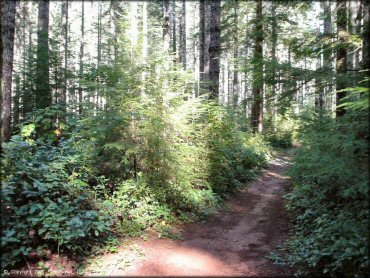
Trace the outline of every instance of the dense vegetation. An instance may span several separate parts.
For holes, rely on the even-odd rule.
[[[141,235],[146,229],[156,225],[163,225],[156,229],[168,229],[167,225],[179,220],[185,220],[193,214],[206,215],[212,212],[219,204],[220,198],[243,186],[267,162],[268,148],[263,141],[249,133],[238,131],[228,117],[227,113],[216,105],[189,101],[178,100],[174,106],[170,106],[164,117],[149,109],[141,110],[145,114],[138,117],[136,131],[126,130],[132,120],[125,124],[125,115],[115,115],[115,121],[99,125],[115,132],[108,133],[100,131],[96,137],[91,137],[92,130],[84,131],[84,126],[78,127],[79,132],[68,134],[56,144],[54,140],[33,137],[38,123],[28,123],[23,126],[19,135],[14,135],[9,143],[4,144],[4,151],[2,176],[6,183],[3,188],[3,228],[2,246],[4,267],[13,264],[23,258],[33,258],[42,257],[47,250],[61,252],[66,251],[74,253],[83,251],[91,245],[90,241],[100,242],[114,235]],[[95,115],[90,120],[96,122],[108,120],[102,115]],[[170,120],[181,112],[181,121]],[[133,136],[141,144],[130,145]],[[204,120],[195,117],[203,113]],[[135,156],[135,162],[130,161],[130,156]],[[135,132],[125,136],[126,131]],[[178,113],[173,115],[172,108]]]
[[[368,89],[359,87],[353,89],[345,104],[347,111],[346,115],[336,120],[325,114],[320,115],[307,112],[302,117],[298,132],[300,141],[302,145],[297,151],[290,173],[294,187],[286,197],[289,202],[288,209],[293,213],[296,230],[291,240],[283,246],[289,255],[285,259],[287,263],[297,266],[300,274],[307,275],[307,270],[312,268],[319,273],[352,276],[357,275],[361,277],[367,275],[369,259],[367,251],[368,241],[369,206],[368,197],[368,170],[369,166],[368,137]]]
[[[231,194],[242,188],[265,167],[275,151],[296,146],[290,172],[293,181],[286,197],[294,225],[290,239],[271,256],[277,263],[293,265],[299,274],[328,274],[332,276],[343,274],[350,277],[367,276],[369,203],[368,189],[369,97],[369,1],[219,1],[72,1],[53,2],[3,1],[0,6],[2,16],[1,55],[1,183],[1,269],[8,269],[45,260],[53,254],[63,254],[78,260],[104,250],[115,251],[120,239],[129,236],[146,238],[149,230],[155,231],[159,237],[182,237],[171,229],[172,224],[204,218],[215,212]]]

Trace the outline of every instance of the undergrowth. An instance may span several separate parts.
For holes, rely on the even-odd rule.
[[[346,115],[340,118],[334,119],[328,115],[311,113],[307,113],[302,116],[299,132],[302,146],[298,150],[293,160],[293,165],[290,171],[293,184],[292,191],[285,196],[288,201],[288,209],[293,213],[295,226],[294,234],[283,247],[289,253],[285,256],[285,262],[295,266],[298,270],[298,274],[306,275],[313,271],[332,276],[344,275],[350,277],[365,277],[368,273],[369,258],[368,253],[368,227],[369,220],[368,169],[369,165],[368,148],[369,139],[368,128],[368,96],[365,90],[353,90],[351,94],[347,97],[344,106],[347,110]],[[283,259],[273,254],[274,259],[280,262]]]
[[[226,110],[209,101],[181,96],[166,102],[153,102],[154,99],[169,97],[165,91],[154,92],[145,99],[128,97],[110,103],[109,114],[105,111],[87,117],[77,123],[72,132],[65,130],[63,136],[47,136],[40,138],[36,136],[38,121],[21,126],[19,135],[14,135],[9,143],[4,144],[2,176],[2,243],[2,269],[23,262],[34,262],[45,259],[52,253],[87,256],[96,250],[95,246],[110,245],[110,241],[123,236],[144,236],[148,229],[155,230],[158,236],[177,238],[182,236],[171,231],[172,224],[210,215],[219,207],[225,197],[244,186],[245,182],[252,179],[259,170],[266,165],[270,152],[269,147],[260,136],[238,130]]]

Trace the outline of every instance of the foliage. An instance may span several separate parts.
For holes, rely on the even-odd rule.
[[[145,230],[154,228],[160,236],[176,238],[181,236],[171,231],[171,224],[197,216],[206,216],[214,212],[224,197],[243,186],[267,162],[269,150],[262,137],[238,130],[231,115],[223,108],[202,98],[193,98],[189,84],[192,77],[188,72],[174,66],[158,75],[156,69],[158,64],[165,64],[169,57],[161,55],[148,59],[146,80],[139,74],[132,74],[131,69],[121,68],[121,78],[116,78],[109,67],[101,68],[99,74],[104,75],[106,84],[103,91],[107,98],[106,109],[87,109],[82,120],[74,121],[72,116],[67,115],[71,120],[68,126],[59,120],[56,124],[53,120],[62,110],[57,106],[31,113],[28,123],[23,124],[19,135],[13,136],[12,141],[5,145],[4,166],[3,207],[6,212],[3,219],[3,259],[4,265],[14,264],[23,257],[31,257],[38,250],[40,258],[45,250],[73,253],[81,252],[104,235],[108,238],[113,232],[126,236],[145,236]],[[46,132],[38,136],[39,127],[48,127]],[[124,64],[129,62],[122,57]]]
[[[277,148],[288,148],[292,147],[293,141],[295,139],[297,132],[296,133],[297,124],[294,115],[289,111],[282,115],[278,115],[275,117],[267,117],[266,119],[265,132],[265,136],[267,140],[271,145],[272,147]]]
[[[205,130],[209,148],[208,157],[209,163],[209,174],[210,182],[214,191],[218,194],[224,197],[235,190],[242,187],[244,183],[254,177],[256,170],[264,166],[267,161],[268,148],[264,144],[262,140],[258,139],[258,135],[253,136],[247,132],[242,132],[237,130],[232,120],[232,117],[226,113],[224,109],[213,103],[208,106],[207,124]]]
[[[13,265],[23,258],[36,258],[44,256],[49,250],[61,252],[66,251],[74,253],[79,252],[89,247],[91,241],[95,241],[112,226],[112,218],[98,210],[84,177],[84,157],[73,146],[72,141],[62,140],[57,147],[47,141],[35,140],[17,135],[8,143],[4,144],[4,149],[2,174],[3,180],[1,193],[2,197],[1,205],[2,211],[2,267]],[[21,135],[26,136],[31,134],[32,125],[28,125],[22,130]]]
[[[311,268],[333,275],[343,274],[351,276],[365,274],[369,263],[367,251],[368,241],[369,202],[368,195],[368,117],[367,112],[368,102],[364,101],[368,96],[368,92],[354,88],[346,99],[347,115],[335,120],[328,116],[308,113],[303,116],[299,131],[302,147],[299,149],[290,173],[293,180],[294,188],[286,197],[289,201],[288,209],[294,213],[296,229],[294,235],[285,247],[290,253],[288,261],[297,266],[301,272]]]

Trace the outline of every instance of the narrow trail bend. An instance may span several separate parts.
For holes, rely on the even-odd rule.
[[[289,157],[279,155],[275,158],[257,180],[253,181],[243,190],[239,192],[227,202],[229,209],[223,209],[204,223],[192,223],[182,226],[184,240],[179,240],[151,238],[146,241],[138,240],[136,244],[146,256],[134,259],[125,267],[117,269],[117,261],[128,255],[125,251],[110,255],[104,259],[102,266],[105,270],[105,275],[134,276],[138,275],[159,276],[176,276],[191,275],[195,276],[212,275],[219,275],[233,276],[237,275],[250,276],[272,276],[292,275],[291,270],[275,265],[265,257],[280,243],[287,238],[289,230],[289,223],[282,196],[285,191],[285,186],[288,182],[288,178],[284,173],[289,165]]]

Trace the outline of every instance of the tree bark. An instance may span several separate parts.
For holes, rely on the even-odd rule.
[[[1,68],[0,75],[0,125],[1,129],[0,140],[0,152],[2,151],[3,133],[3,121],[2,117],[3,113],[3,99],[4,83],[2,71],[3,65],[3,34],[4,34],[3,30],[1,30],[2,32],[0,36],[0,64]],[[3,9],[3,1],[1,1],[0,4],[0,12],[1,20],[3,17],[3,13],[2,15]]]
[[[147,70],[148,50],[148,11],[147,2],[145,1],[143,2],[142,13],[143,22],[142,29],[143,38],[142,43],[142,61],[144,68],[142,72],[142,82],[143,84],[142,89],[142,95],[144,96],[146,93],[146,88]]]
[[[204,79],[205,61],[205,0],[200,0],[199,3],[199,20],[200,18],[199,25],[200,30],[199,35],[199,80],[201,83]]]
[[[238,62],[238,42],[239,44],[238,37],[238,29],[239,19],[238,15],[239,9],[239,0],[233,0],[235,1],[234,6],[234,28],[233,33],[234,39],[233,37],[234,42],[233,51],[233,101],[234,113],[236,110],[238,105],[239,97],[239,87],[238,70],[238,66],[237,68]]]
[[[348,31],[350,34],[361,35],[360,31],[358,27],[361,20],[359,17],[361,17],[361,5],[360,0],[355,0],[353,1],[349,1],[348,6]],[[348,69],[352,71],[358,69],[358,61],[356,61],[356,56],[358,56],[358,51],[351,51],[348,55]]]
[[[170,16],[170,20],[171,38],[171,42],[173,55],[174,59],[174,63],[176,63],[177,57],[177,50],[176,31],[176,20],[175,11],[176,13],[175,4],[175,0],[172,0],[171,3]]]
[[[330,109],[331,105],[331,102],[327,99],[330,92],[332,92],[333,88],[333,84],[332,79],[333,79],[332,60],[332,48],[329,46],[324,46],[323,53],[323,67],[325,71],[325,72],[329,73],[329,80],[327,80],[326,84],[324,87],[324,99],[325,97],[327,103],[330,103],[330,106],[326,105],[326,107]],[[324,25],[323,36],[327,44],[331,43],[332,37],[332,30],[331,7],[331,2],[327,0],[321,2],[321,6],[324,18]]]
[[[49,0],[40,0],[39,4],[38,19],[37,46],[36,76],[36,109],[43,109],[51,106],[52,102],[51,92],[49,86],[49,57],[48,42],[49,12]]]
[[[68,77],[67,78],[68,57],[68,20],[69,22],[68,15],[68,4],[69,6],[68,0],[62,4],[62,15],[64,19],[63,29],[64,35],[64,60],[63,81],[63,88],[62,93],[60,96],[59,102],[63,107],[62,112],[63,110],[63,114],[61,118],[65,119],[67,95]]]
[[[16,1],[5,1],[1,4],[2,6],[2,45],[3,49],[2,54],[2,85],[1,83],[2,90],[1,94],[2,98],[2,117],[3,141],[9,141],[12,132],[11,125],[11,104],[12,82],[13,61],[14,49],[15,16]]]
[[[362,60],[362,69],[367,71],[364,73],[370,78],[370,8],[370,4],[368,0],[363,0],[363,19],[364,25],[362,37],[363,39]],[[368,84],[370,88],[370,79],[369,80]]]
[[[27,83],[25,78],[25,82],[24,89],[22,98],[23,102],[23,112],[22,110],[23,115],[23,119],[27,118],[27,114],[31,112],[35,107],[35,103],[34,82],[34,78],[35,76],[33,72],[33,68],[34,60],[33,53],[32,48],[33,50],[32,39],[32,28],[29,28],[28,33],[28,47],[27,51],[28,55],[27,60]],[[29,27],[32,25],[31,19],[29,17],[27,22]],[[26,74],[26,69],[25,71],[25,76]]]
[[[14,97],[13,120],[13,125],[16,126],[19,124],[20,116],[20,99],[21,91],[20,78],[17,74],[14,79],[15,86],[14,87]]]
[[[113,45],[113,55],[114,63],[115,67],[117,65],[118,55],[118,42],[117,37],[119,34],[119,30],[117,13],[119,1],[111,0],[110,6],[111,18],[111,22],[112,26],[111,28],[112,36],[111,40]]]
[[[219,94],[219,84],[220,62],[220,36],[221,28],[220,24],[221,16],[221,0],[215,0],[211,2],[211,10],[210,33],[210,43],[208,52],[209,52],[210,65],[209,67],[210,95],[210,99],[217,99]]]
[[[261,133],[263,130],[263,37],[262,4],[262,0],[257,0],[256,7],[255,40],[254,55],[253,59],[254,61],[253,82],[252,87],[253,101],[251,114],[252,118],[252,125],[253,131]]]
[[[163,47],[165,52],[168,52],[170,47],[170,8],[170,4],[169,0],[164,0],[163,3],[164,18],[163,35]]]
[[[344,107],[338,107],[342,103],[342,99],[346,96],[346,92],[337,92],[344,89],[345,89],[347,85],[346,79],[347,65],[347,48],[343,45],[346,41],[347,33],[347,19],[346,0],[337,0],[337,30],[338,42],[341,44],[337,51],[336,58],[337,67],[336,90],[337,90],[336,97],[336,117],[342,117],[346,112]]]
[[[273,101],[273,121],[274,131],[278,130],[277,129],[277,93],[276,86],[277,82],[276,77],[277,73],[276,69],[277,63],[276,51],[278,40],[278,29],[276,17],[276,10],[277,6],[275,2],[271,2],[272,30],[271,29],[272,35],[271,57],[272,66],[271,67],[271,76],[272,78],[271,83],[272,81],[271,88],[271,93]]]
[[[186,69],[186,1],[184,0],[182,0],[182,6],[180,18],[179,31],[180,43],[179,47],[180,57],[180,61],[183,65],[183,68]]]
[[[81,83],[83,77],[84,67],[84,63],[83,59],[84,55],[84,46],[85,26],[85,11],[84,0],[82,0],[81,3],[81,33],[80,44],[79,63],[79,76],[80,82],[79,80],[78,95],[78,106],[80,118],[82,116],[83,112],[83,103],[82,105],[83,99],[83,92],[82,88]]]

